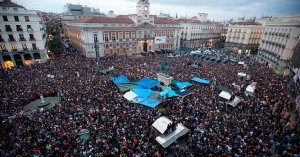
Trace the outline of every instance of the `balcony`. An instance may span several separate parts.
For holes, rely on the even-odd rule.
[[[6,49],[4,50],[1,51],[3,52],[8,52],[8,50]]]
[[[12,42],[17,41],[13,38],[10,38],[9,41]]]
[[[9,28],[4,29],[7,31],[5,32],[12,32],[12,30],[13,29]]]
[[[31,51],[39,51],[39,49],[37,48],[32,48]]]
[[[28,39],[31,41],[35,41],[37,39],[33,38]]]
[[[19,38],[19,41],[26,41],[26,39],[24,38]]]
[[[16,49],[11,49],[12,53],[13,52],[19,51]]]
[[[5,42],[5,40],[4,39],[0,39],[0,42]]]
[[[28,51],[28,48],[23,48],[23,51]]]
[[[23,29],[21,28],[17,28],[18,33],[19,32],[23,31]]]

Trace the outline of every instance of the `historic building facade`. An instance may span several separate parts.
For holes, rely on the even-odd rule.
[[[83,18],[70,22],[66,24],[67,28],[66,33],[70,38],[70,43],[76,47],[84,53],[86,57],[98,57],[114,55],[127,55],[144,52],[154,51],[158,49],[175,49],[179,48],[180,41],[179,38],[180,27],[175,20],[164,18],[158,18],[150,14],[150,3],[146,0],[141,0],[137,3],[136,10],[137,14],[127,15],[123,15],[115,17],[103,17]],[[155,37],[162,36],[166,38],[166,41],[162,43],[155,43]]]
[[[228,30],[226,36],[226,40],[225,47],[232,50],[236,51],[240,53],[242,52],[249,53],[256,53],[264,31],[263,25],[257,22],[235,22],[237,23],[233,23],[228,26]]]
[[[295,48],[299,42],[300,38],[300,15],[295,16],[289,16],[280,18],[266,24],[264,35],[260,44],[258,58],[257,56],[258,61],[265,63],[265,64],[273,67],[280,71],[284,69],[289,66],[289,62],[294,59],[292,57],[293,55],[295,59],[300,53],[300,51],[295,51]]]
[[[42,18],[38,16],[36,11],[26,10],[24,7],[14,3],[9,0],[5,0],[2,2],[0,2],[0,43],[1,47],[0,52],[0,56],[1,68],[11,68],[17,65],[27,65],[35,63],[44,62],[47,60],[47,41],[46,28]]]

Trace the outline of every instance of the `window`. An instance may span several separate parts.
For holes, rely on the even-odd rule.
[[[116,37],[115,33],[112,33],[112,40],[115,41],[116,41]]]
[[[116,44],[113,44],[113,48],[116,48]]]
[[[27,46],[25,43],[23,44],[22,45],[23,50],[27,50]]]
[[[8,35],[9,37],[9,41],[15,41],[14,37],[12,36],[14,35]]]
[[[131,32],[131,38],[134,39],[135,39],[135,32]]]
[[[20,26],[22,25],[16,25],[17,32],[18,31],[23,31],[22,27]]]
[[[12,31],[11,27],[9,26],[11,25],[5,25],[6,30],[7,32]]]
[[[140,30],[138,33],[138,38],[142,38],[142,32]]]
[[[13,8],[14,11],[18,11],[18,8]]]
[[[105,41],[109,41],[108,34],[104,34],[104,39]]]
[[[0,42],[3,42],[4,41],[2,37],[2,35],[0,35]]]
[[[23,34],[19,34],[20,40],[21,41],[25,41],[24,35]]]
[[[121,32],[119,32],[118,35],[119,40],[122,40],[123,38],[123,33]]]
[[[29,34],[30,38],[30,40],[35,40],[34,35],[33,34]]]
[[[31,25],[26,25],[28,26],[26,27],[31,29]]]
[[[94,34],[94,41],[97,42],[98,41],[97,34]]]
[[[129,38],[129,33],[127,31],[125,34],[125,39],[128,40]]]
[[[25,16],[25,21],[27,22],[31,21],[29,19],[29,16]]]
[[[2,8],[3,11],[7,11],[7,8],[6,7],[2,7]]]
[[[5,44],[1,45],[1,50],[3,51],[7,51],[6,46],[5,48]]]
[[[37,50],[36,44],[32,44],[32,48],[33,50]]]
[[[3,17],[3,21],[8,21],[8,20],[7,16],[1,16]]]
[[[108,48],[109,50],[109,45],[108,44],[105,46],[107,50]]]
[[[15,43],[13,43],[12,46],[13,51],[17,51],[17,47]]]
[[[15,21],[19,21],[19,17],[18,16],[14,16]]]

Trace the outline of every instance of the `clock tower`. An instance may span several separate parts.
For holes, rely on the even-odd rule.
[[[150,14],[150,4],[148,0],[139,0],[136,7],[137,11],[137,22],[138,24],[143,23],[149,23],[150,19],[149,12]]]

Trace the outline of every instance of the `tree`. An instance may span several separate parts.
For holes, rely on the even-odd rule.
[[[61,44],[59,40],[60,39],[54,38],[51,40],[50,39],[49,46],[50,51],[54,53],[54,54],[58,54],[61,49]]]

